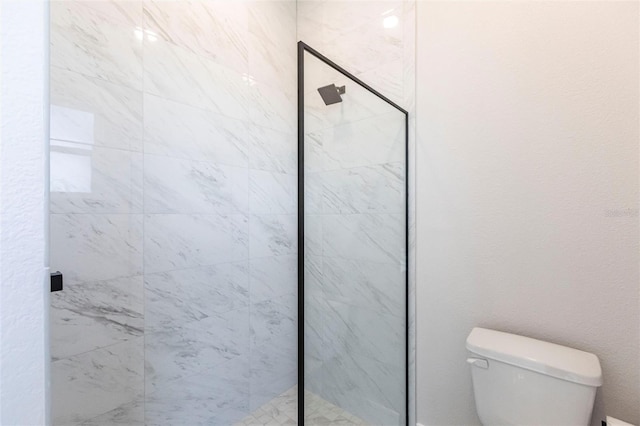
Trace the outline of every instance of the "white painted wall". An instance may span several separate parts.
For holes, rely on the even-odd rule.
[[[0,144],[0,352],[0,425],[42,425],[47,423],[47,388],[49,359],[46,324],[48,312],[46,233],[46,216],[47,202],[46,179],[48,175],[46,143],[48,136],[48,58],[48,14],[46,2],[42,1],[2,1],[0,6],[1,91],[0,106],[1,129]]]
[[[464,346],[466,336],[474,325],[523,334],[575,347],[598,354],[604,371],[605,385],[598,393],[594,424],[599,424],[604,412],[640,425],[638,213],[639,2],[460,2],[438,1],[418,3],[417,190],[418,421],[425,425],[478,425]]]

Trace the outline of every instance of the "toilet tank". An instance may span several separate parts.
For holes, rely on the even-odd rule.
[[[551,343],[507,333],[475,327],[467,338],[466,347],[472,353],[468,361],[471,366],[472,377],[477,413],[483,425],[580,426],[589,425],[597,388],[602,385],[602,373],[598,358],[593,354]]]

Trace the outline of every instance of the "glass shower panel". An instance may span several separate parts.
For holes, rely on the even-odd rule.
[[[143,247],[144,230],[143,207],[143,96],[139,89],[142,83],[141,43],[133,34],[133,26],[142,24],[142,11],[131,10],[130,21],[121,18],[117,13],[119,5],[107,2],[51,1],[50,6],[51,32],[50,62],[50,270],[64,273],[64,289],[51,294],[50,318],[51,382],[51,424],[57,425],[102,424],[114,424],[113,417],[134,426],[144,422],[139,403],[144,393],[144,282]]]
[[[304,160],[303,164],[304,232],[304,407],[306,424],[356,424],[401,425],[406,423],[406,114],[374,93],[305,50],[303,54],[304,66]],[[340,102],[326,104],[318,89],[332,85],[344,89]]]
[[[51,2],[51,147],[50,265],[64,274],[64,290],[51,294],[52,422],[54,426],[100,425],[155,426],[231,425],[240,422],[282,422],[296,417],[297,345],[297,270],[295,54],[296,10],[292,1],[255,1],[59,0]]]

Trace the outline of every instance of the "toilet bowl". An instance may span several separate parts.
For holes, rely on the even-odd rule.
[[[602,385],[602,373],[599,361],[594,354],[522,336],[481,328],[474,328],[467,338],[466,346],[471,354],[467,361],[470,365],[477,413],[483,425],[488,426],[512,425],[525,426],[584,426],[589,425],[597,388]]]

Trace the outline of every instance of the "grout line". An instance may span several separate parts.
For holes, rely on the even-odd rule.
[[[140,93],[142,93],[142,80],[140,83],[140,87],[136,87],[131,85],[126,84],[121,81],[115,81],[107,79],[101,76],[87,74],[83,72],[73,69],[71,69],[52,64],[51,63],[50,68],[74,74],[90,80],[94,80],[111,85],[114,85],[126,89]],[[141,72],[144,70],[141,66]]]
[[[147,370],[146,366],[147,362],[147,338],[147,305],[146,276],[147,278],[145,255],[145,235],[146,227],[145,204],[146,161],[145,163],[146,154],[145,149],[146,129],[145,124],[146,114],[145,83],[146,79],[145,74],[145,42],[143,38],[141,45],[142,80],[141,85],[142,93],[140,97],[141,103],[141,107],[142,157],[141,163],[142,171],[142,179],[140,191],[142,210],[143,214],[142,219],[142,241],[141,245],[142,259],[143,289],[142,295],[143,313],[143,355],[143,370],[142,374],[143,378],[142,394],[143,408],[147,401]],[[144,3],[142,3],[141,6],[140,28],[144,27],[145,16]],[[143,421],[146,421],[146,406],[143,410]]]
[[[52,364],[57,363],[61,361],[67,360],[94,352],[104,350],[120,344],[132,342],[133,340],[140,339],[144,339],[144,333],[137,336],[130,335],[130,338],[124,339],[118,341],[104,346],[100,346],[92,349],[68,356],[60,358],[56,358],[51,360]],[[144,347],[144,341],[143,344]]]
[[[61,148],[59,149],[53,149],[53,151],[58,152],[64,152],[63,149],[67,149],[76,150],[82,149],[85,151],[89,151],[85,149],[84,150],[84,146],[93,148],[109,150],[134,154],[143,154],[142,150],[137,150],[129,148],[123,148],[93,143],[64,139],[60,138],[50,137],[49,139],[49,143],[52,148]],[[81,145],[83,148],[77,147],[61,146],[51,144],[51,141],[56,141],[63,142],[67,144]],[[141,146],[143,145],[143,140],[140,138]]]

